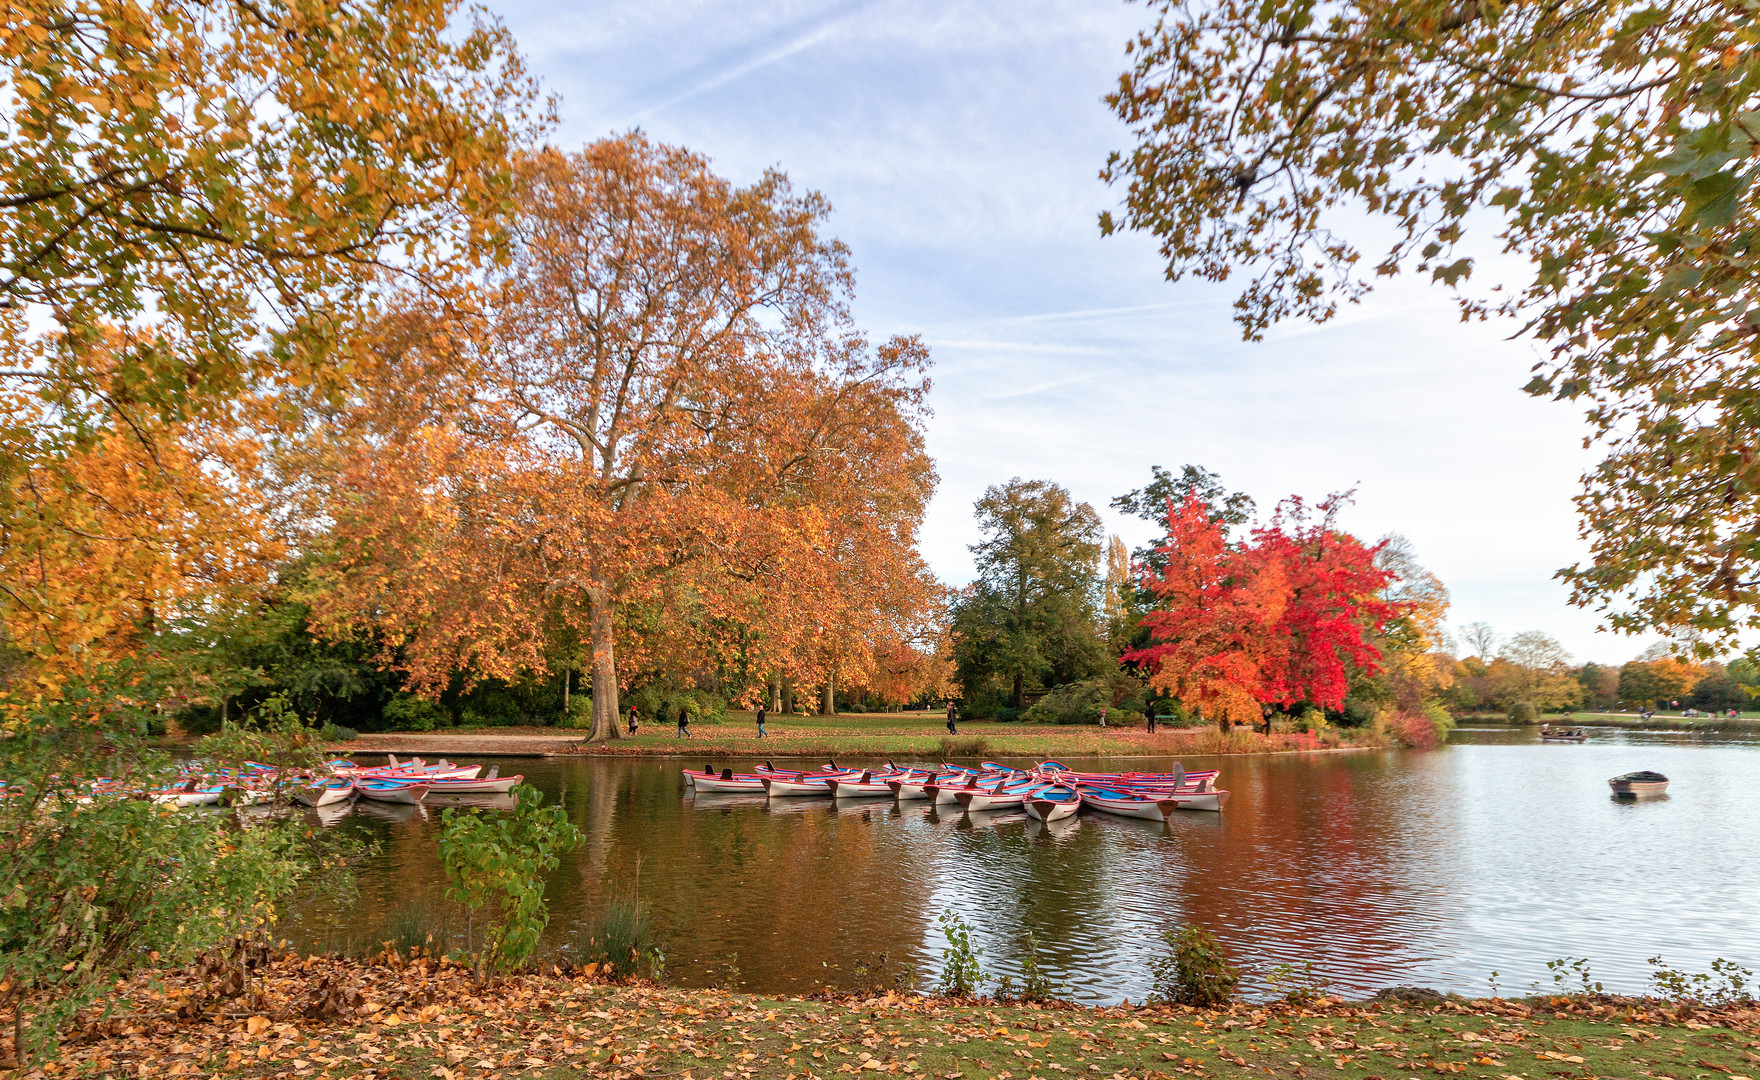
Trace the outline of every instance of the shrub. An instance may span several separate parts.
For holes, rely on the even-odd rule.
[[[1029,931],[1026,946],[1026,952],[1021,962],[1022,984],[1021,999],[1028,1002],[1042,1002],[1050,999],[1052,995],[1052,985],[1050,976],[1040,961],[1037,949],[1036,937]]]
[[[1446,741],[1456,724],[1454,716],[1438,701],[1432,700],[1425,703],[1421,709],[1422,716],[1430,722],[1440,741]]]
[[[1432,721],[1423,715],[1390,708],[1378,716],[1376,722],[1377,728],[1389,738],[1401,745],[1416,749],[1433,749],[1440,745],[1441,739]]]
[[[1144,688],[1141,680],[1123,672],[1059,686],[1028,709],[1022,718],[1033,723],[1080,724],[1097,724],[1101,707],[1109,709],[1108,724],[1113,724],[1113,714],[1136,713],[1140,722],[1144,698]]]
[[[481,917],[481,934],[473,933],[476,977],[480,983],[490,970],[517,967],[534,952],[549,917],[545,896],[546,877],[560,861],[560,854],[578,846],[585,837],[567,821],[562,807],[542,807],[542,792],[524,783],[514,789],[515,807],[512,811],[489,813],[474,809],[450,808],[443,811],[438,854],[449,882],[445,895],[470,911],[473,930]]]
[[[1517,702],[1510,707],[1509,718],[1512,723],[1522,725],[1533,725],[1539,722],[1537,708],[1530,702]]]
[[[1314,1006],[1325,996],[1331,982],[1315,972],[1312,961],[1304,961],[1299,965],[1283,963],[1274,966],[1266,975],[1267,986],[1287,1003],[1300,1007]]]
[[[994,719],[1000,723],[1020,722],[1025,711],[1007,706],[1003,706],[996,709]]]
[[[971,943],[970,928],[960,917],[949,910],[944,912],[940,919],[943,934],[947,944],[942,953],[943,965],[938,991],[942,995],[952,997],[973,997],[984,981],[980,963],[982,948]]]
[[[1292,722],[1293,729],[1300,732],[1316,734],[1323,734],[1332,728],[1323,711],[1316,707],[1310,705],[1299,715],[1294,718]]]
[[[589,729],[592,724],[592,702],[590,693],[577,693],[571,697],[569,704],[562,716],[562,726],[574,729]]]
[[[868,711],[867,707],[861,703],[857,702],[849,704],[844,711],[855,714],[863,714]]]
[[[450,725],[450,714],[437,704],[414,695],[400,692],[394,695],[383,709],[384,718],[390,730],[411,731],[430,731],[438,727]]]
[[[622,697],[621,704],[636,708],[641,716],[661,725],[674,723],[680,709],[685,709],[693,722],[721,720],[725,715],[727,707],[725,700],[704,690],[693,688],[681,688],[663,683],[649,683]],[[814,708],[816,701],[808,701],[805,695],[798,695],[797,710]]]
[[[357,739],[359,734],[355,729],[333,723],[325,723],[319,730],[319,738],[327,743],[347,742]]]
[[[1162,936],[1169,949],[1167,953],[1150,961],[1152,983],[1150,1000],[1163,1003],[1211,1007],[1226,1005],[1232,1000],[1240,978],[1239,969],[1229,961],[1214,935],[1196,925],[1186,925],[1177,930],[1164,930]]]
[[[1658,955],[1646,961],[1655,969],[1651,977],[1657,996],[1680,1003],[1691,1002],[1714,1007],[1752,1003],[1755,998],[1749,983],[1755,972],[1720,957],[1712,961],[1712,974],[1690,974],[1670,968],[1664,964]]]

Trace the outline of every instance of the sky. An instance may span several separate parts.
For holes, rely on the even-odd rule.
[[[789,0],[595,0],[573,4],[500,0],[492,6],[518,38],[533,73],[560,102],[555,143],[568,148],[633,128],[707,155],[725,177],[746,183],[773,166],[832,201],[831,231],[851,247],[857,272],[856,319],[873,338],[918,333],[935,356],[928,441],[942,480],[923,527],[923,553],[942,579],[958,586],[972,577],[973,500],[1013,476],[1063,483],[1133,547],[1151,536],[1149,524],[1113,513],[1107,500],[1148,482],[1151,466],[1204,465],[1266,510],[1290,493],[1313,499],[1355,488],[1343,526],[1368,540],[1399,532],[1453,593],[1452,625],[1484,620],[1505,634],[1542,629],[1582,660],[1623,663],[1652,642],[1599,632],[1596,613],[1572,607],[1554,572],[1584,557],[1571,500],[1590,456],[1577,410],[1520,392],[1541,352],[1506,324],[1462,324],[1449,291],[1402,278],[1327,324],[1283,323],[1258,343],[1243,342],[1231,318],[1231,283],[1167,282],[1151,237],[1099,235],[1097,215],[1120,200],[1097,176],[1108,152],[1128,146],[1127,133],[1101,101],[1124,67],[1124,43],[1148,21],[1144,7],[1112,0]],[[1522,264],[1505,262],[1514,284],[1526,280]]]

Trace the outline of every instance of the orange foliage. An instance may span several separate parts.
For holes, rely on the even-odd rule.
[[[28,656],[23,676],[3,695],[9,707],[20,710],[58,694],[68,677],[89,676],[132,655],[166,624],[253,596],[267,584],[284,548],[255,483],[261,449],[256,439],[235,423],[211,419],[164,422],[150,410],[130,408],[115,375],[119,336],[108,335],[78,357],[96,395],[111,401],[116,422],[83,435],[63,430],[61,439],[43,437],[60,419],[60,406],[46,395],[0,393],[0,406],[14,423],[0,430],[0,453],[9,466],[0,483],[0,611],[5,642]]]
[[[469,679],[549,666],[548,642],[564,626],[590,643],[594,738],[617,737],[618,687],[632,672],[726,667],[805,680],[869,676],[880,651],[910,637],[932,599],[933,584],[915,553],[915,532],[935,477],[919,431],[927,353],[914,338],[871,348],[848,327],[846,251],[817,232],[829,208],[773,172],[743,190],[714,175],[703,158],[632,135],[599,142],[572,156],[548,150],[522,162],[511,260],[463,311],[413,299],[381,328],[382,359],[347,416],[331,488],[337,557],[314,578],[317,623],[336,634],[372,625],[418,692],[436,693],[459,671]]]

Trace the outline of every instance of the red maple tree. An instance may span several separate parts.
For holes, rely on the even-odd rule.
[[[1148,671],[1151,683],[1227,729],[1235,723],[1257,723],[1268,703],[1287,707],[1305,701],[1326,709],[1342,709],[1351,670],[1377,671],[1381,655],[1367,638],[1400,613],[1397,605],[1380,596],[1393,575],[1375,565],[1379,549],[1333,527],[1344,496],[1332,496],[1310,509],[1299,497],[1281,502],[1269,523],[1254,528],[1243,542],[1230,544],[1222,523],[1212,520],[1204,503],[1195,497],[1168,507],[1168,536],[1159,549],[1166,563],[1159,571],[1143,567],[1141,583],[1159,605],[1144,617],[1151,643],[1122,657]]]

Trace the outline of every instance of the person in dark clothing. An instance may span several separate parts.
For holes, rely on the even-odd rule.
[[[638,730],[638,719],[636,707],[630,706],[627,729],[628,733],[632,737],[636,735]]]
[[[766,706],[760,705],[756,713],[756,720],[758,737],[761,738],[765,737],[765,726],[767,711]]]
[[[955,703],[950,700],[947,705],[946,720],[947,731],[951,734],[957,734],[957,709]]]
[[[1148,733],[1154,733],[1156,730],[1156,713],[1154,704],[1152,703],[1145,708],[1147,729]]]
[[[682,738],[689,738],[690,734],[688,726],[689,720],[689,714],[687,708],[681,707],[678,714],[677,725],[677,737]]]

